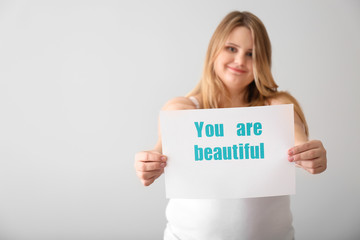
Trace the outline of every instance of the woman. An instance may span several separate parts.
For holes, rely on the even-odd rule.
[[[261,20],[251,13],[234,11],[230,13],[224,18],[215,31],[210,41],[207,53],[201,80],[197,86],[185,97],[179,97],[171,100],[164,106],[162,110],[180,110],[187,109],[241,107],[285,104],[294,103],[295,117],[295,146],[288,150],[288,160],[309,172],[315,174],[325,171],[327,162],[326,153],[321,141],[315,140],[309,141],[307,124],[303,113],[297,101],[289,93],[277,91],[277,86],[271,74],[271,44],[266,30]],[[294,239],[294,234],[289,196],[277,196],[273,197],[238,199],[170,199],[166,212],[168,222],[165,232],[164,239],[277,239]],[[162,155],[161,142],[161,133],[154,149],[136,154],[135,159],[135,168],[138,176],[145,186],[152,184],[163,172],[166,165],[166,156]]]

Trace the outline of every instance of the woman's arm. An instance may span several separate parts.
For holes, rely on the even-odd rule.
[[[295,142],[295,146],[288,150],[288,160],[291,162],[295,162],[297,166],[302,168],[312,174],[317,174],[325,171],[327,167],[327,162],[326,151],[321,141],[319,140],[309,140],[305,132],[304,126],[298,114],[295,111],[294,116],[294,126]],[[292,104],[289,100],[285,98],[275,98],[270,101],[270,105],[288,104]]]
[[[309,141],[306,135],[299,117],[295,112],[294,121],[295,119],[294,129],[295,127],[295,146],[288,150],[288,159],[290,162],[294,162],[300,167],[312,174],[317,174],[322,172],[326,170],[327,166],[326,150],[320,140],[311,140]]]
[[[158,140],[153,150],[147,151],[142,151],[135,154],[135,167],[136,173],[140,180],[144,186],[148,186],[152,184],[164,171],[165,165],[166,167],[167,157],[162,154],[162,149],[161,134],[160,125],[158,131]],[[162,110],[175,110],[196,109],[195,105],[188,98],[182,97],[178,97],[171,100],[165,104]]]

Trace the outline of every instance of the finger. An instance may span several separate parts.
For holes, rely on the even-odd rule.
[[[160,173],[153,176],[147,179],[143,179],[141,180],[144,186],[148,186],[152,184],[164,171],[163,169],[161,172],[160,170]]]
[[[321,159],[316,159],[314,160],[309,160],[301,161],[297,161],[296,164],[297,164],[303,167],[303,168],[310,169],[314,169],[322,166],[323,165],[323,161],[322,163]]]
[[[288,151],[289,155],[293,155],[298,154],[302,152],[304,152],[312,149],[319,148],[321,145],[322,144],[321,141],[316,140],[312,140],[312,141],[307,142],[303,144],[298,145],[293,147]]]
[[[155,152],[140,152],[135,155],[135,160],[145,162],[151,162],[156,161],[161,162],[161,161],[165,162],[167,160],[166,156],[163,155],[159,153]]]
[[[136,172],[138,177],[143,181],[146,180],[150,180],[152,178],[160,176],[162,171],[160,170],[161,171],[156,171],[146,172],[138,171]]]
[[[135,165],[136,170],[139,171],[146,172],[151,171],[155,171],[162,170],[166,165],[166,163],[162,162],[136,162]]]
[[[304,152],[298,153],[300,154],[290,155],[288,157],[289,161],[298,161],[309,160],[313,160],[320,157],[322,153],[320,149],[316,148],[317,149],[312,149]]]
[[[144,186],[148,186],[152,184],[155,180],[156,179],[154,176],[153,178],[146,180],[142,180],[142,182]]]
[[[296,163],[295,162],[295,166],[301,168],[303,168],[300,164]]]
[[[318,174],[324,172],[326,170],[326,166],[320,166],[320,167],[309,169],[304,169],[307,171],[312,174]]]

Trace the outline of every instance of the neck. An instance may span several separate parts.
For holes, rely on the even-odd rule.
[[[224,108],[233,107],[246,107],[249,105],[245,99],[245,92],[247,91],[244,91],[240,93],[231,93],[230,91],[229,101],[228,101],[225,99],[223,99],[223,104],[222,104]]]

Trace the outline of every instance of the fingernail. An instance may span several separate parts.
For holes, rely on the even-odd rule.
[[[161,167],[165,167],[166,164],[165,163],[161,163],[160,165]]]
[[[293,150],[291,148],[289,151],[288,149],[288,154],[291,155],[293,155]]]
[[[166,157],[164,156],[162,156],[161,159],[162,161],[166,161]]]
[[[294,159],[294,157],[292,156],[288,156],[288,159],[291,163]]]

